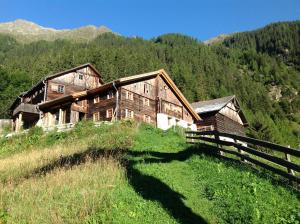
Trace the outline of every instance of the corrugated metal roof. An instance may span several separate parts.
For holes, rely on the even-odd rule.
[[[212,100],[202,101],[191,103],[192,106],[196,113],[201,114],[209,112],[218,111],[225,107],[228,102],[229,102],[236,97],[233,95],[231,96],[230,96],[214,99]]]

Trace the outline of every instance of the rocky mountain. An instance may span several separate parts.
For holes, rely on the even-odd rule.
[[[11,22],[0,23],[0,33],[10,35],[16,38],[16,40],[20,42],[27,43],[36,41],[41,40],[45,40],[52,41],[58,39],[66,39],[78,41],[87,41],[91,40],[95,38],[99,35],[105,33],[112,32],[110,29],[104,26],[97,27],[91,25],[82,27],[75,29],[64,29],[60,30],[51,28],[44,27],[29,21],[18,19],[18,20]]]
[[[222,42],[223,41],[227,38],[231,36],[233,34],[221,34],[217,36],[204,41],[203,42],[204,44],[209,45],[210,45]]]

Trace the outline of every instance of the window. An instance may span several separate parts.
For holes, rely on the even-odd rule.
[[[126,91],[126,99],[133,100],[133,93],[128,91]]]
[[[111,109],[106,110],[106,118],[112,118],[113,114],[113,108],[109,108]]]
[[[126,109],[125,110],[125,118],[133,119],[134,117],[134,112],[132,110]]]
[[[94,104],[97,103],[101,102],[100,101],[100,97],[99,96],[95,96],[94,99]]]
[[[144,98],[144,105],[146,106],[150,106],[150,100],[148,98]]]
[[[81,80],[83,80],[83,74],[79,74],[79,77],[77,77]]]
[[[93,121],[95,122],[100,121],[100,112],[97,112],[93,113]]]
[[[151,123],[151,117],[150,116],[145,114],[144,117],[144,122],[149,123]]]
[[[150,94],[151,85],[147,83],[144,83],[144,94]]]
[[[57,92],[62,93],[64,93],[65,89],[65,86],[63,85],[58,85],[58,87]]]
[[[51,86],[51,90],[59,93],[64,93],[65,87],[64,85],[52,84]]]
[[[113,91],[109,91],[107,94],[107,99],[109,99],[114,98],[114,94]]]

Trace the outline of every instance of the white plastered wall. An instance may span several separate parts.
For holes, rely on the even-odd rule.
[[[186,121],[178,119],[174,117],[169,116],[166,114],[162,113],[158,113],[157,116],[157,128],[159,128],[163,130],[166,130],[172,127],[177,125],[178,126],[185,128],[189,128],[192,130],[197,130],[196,124],[191,124]]]

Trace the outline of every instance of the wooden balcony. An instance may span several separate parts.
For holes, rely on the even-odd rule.
[[[13,111],[13,116],[17,115],[18,113],[23,112],[31,114],[39,114],[39,112],[37,108],[37,105],[24,103],[22,103],[16,107]]]

